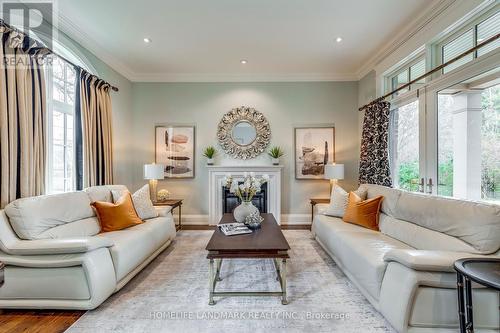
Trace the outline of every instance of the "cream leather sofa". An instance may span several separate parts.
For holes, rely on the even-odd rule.
[[[0,211],[0,261],[5,263],[5,283],[0,289],[0,308],[65,309],[92,309],[97,307],[112,294],[120,289],[144,267],[170,244],[176,233],[173,218],[168,207],[158,209],[159,217],[146,220],[143,224],[119,231],[100,233],[99,223],[90,204],[93,200],[112,202],[111,189],[125,188],[119,185],[91,187],[83,191],[19,199],[13,202]]]
[[[500,257],[500,206],[477,203],[412,193],[375,185],[361,185],[367,189],[368,199],[380,194],[384,196],[380,217],[380,233],[344,222],[339,218],[322,215],[326,208],[317,204],[318,210],[313,222],[313,232],[317,240],[364,295],[385,317],[398,332],[425,333],[458,333],[456,278],[452,263],[459,258],[481,256]],[[499,296],[497,292],[473,285],[474,321],[476,332],[499,332]]]

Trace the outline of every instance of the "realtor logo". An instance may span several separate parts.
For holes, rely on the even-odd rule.
[[[5,23],[19,30],[26,35],[36,39],[42,39],[46,47],[52,49],[53,31],[53,2],[38,2],[34,1],[28,2],[19,2],[1,1],[1,8],[2,18]]]

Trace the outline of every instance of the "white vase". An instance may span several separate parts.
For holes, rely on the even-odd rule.
[[[214,165],[214,158],[207,158],[207,165]]]
[[[279,165],[279,158],[272,158],[272,164],[275,165]]]
[[[258,208],[253,205],[252,201],[242,201],[242,203],[234,209],[233,213],[234,217],[237,222],[244,223],[247,216],[255,212],[259,212]]]

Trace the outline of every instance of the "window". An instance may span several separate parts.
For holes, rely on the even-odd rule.
[[[500,33],[500,12],[496,12],[495,14],[489,15],[486,19],[482,19],[479,23],[473,25],[467,30],[451,40],[443,43],[441,47],[441,60],[443,64],[471,48],[499,33]],[[485,46],[453,63],[443,68],[443,74],[444,74],[469,62],[475,58],[483,55],[495,49],[500,46],[500,41],[498,40]]]
[[[57,193],[71,191],[74,189],[74,174],[73,170],[74,166],[73,135],[74,137],[73,126],[74,103],[75,97],[75,69],[69,64],[58,57],[54,56],[52,64],[48,69],[47,77],[48,81],[49,111],[49,125],[48,190],[49,193]]]
[[[488,201],[500,203],[500,85],[498,81],[498,71],[487,73],[440,91],[438,95],[438,194],[465,199]]]
[[[391,170],[394,187],[412,191],[419,191],[419,107],[418,99],[391,111],[390,134],[390,148]]]
[[[425,58],[420,57],[415,60],[408,62],[392,74],[388,75],[389,79],[390,85],[387,86],[388,90],[394,90],[413,80],[417,78],[425,73]],[[410,90],[409,88],[405,88],[394,94],[394,97],[404,93]],[[416,85],[424,83],[424,78],[416,83]]]

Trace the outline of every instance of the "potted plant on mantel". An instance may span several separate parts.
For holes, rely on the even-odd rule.
[[[279,158],[284,155],[284,153],[282,149],[278,146],[274,146],[269,150],[268,154],[272,159],[272,164],[275,165],[279,165],[280,161]]]
[[[215,156],[217,151],[216,150],[213,146],[210,146],[206,147],[203,154],[207,159],[207,165],[213,165],[214,163],[214,156]]]

